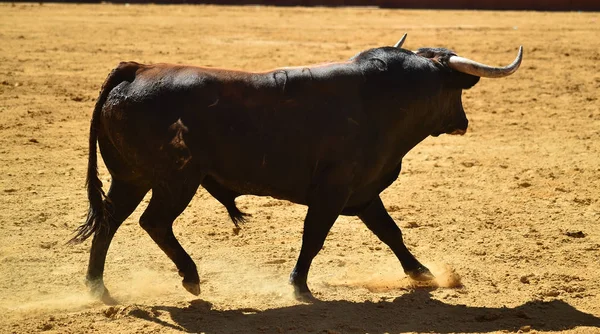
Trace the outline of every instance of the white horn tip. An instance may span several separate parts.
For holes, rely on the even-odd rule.
[[[516,70],[520,64],[523,58],[523,46],[520,46],[518,52],[517,56],[515,60],[509,67],[515,66],[516,64],[516,68],[513,71],[513,72],[516,71]]]
[[[407,35],[407,33],[405,33],[401,38],[394,46],[396,48],[400,48],[402,46],[406,39]]]
[[[520,46],[519,49],[517,58],[522,58],[523,52],[523,46]]]

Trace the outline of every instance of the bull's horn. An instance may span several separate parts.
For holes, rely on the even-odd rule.
[[[407,35],[406,32],[401,38],[394,46],[395,48],[399,48],[402,47],[402,46],[406,39]]]
[[[457,56],[450,57],[448,61],[448,66],[457,71],[476,76],[491,78],[501,78],[513,74],[519,67],[521,63],[523,54],[523,47],[520,46],[517,57],[510,65],[503,67],[493,67],[473,61],[469,59]]]

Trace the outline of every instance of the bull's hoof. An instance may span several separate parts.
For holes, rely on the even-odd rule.
[[[115,305],[119,302],[111,296],[108,290],[105,286],[102,279],[97,280],[86,280],[86,285],[89,289],[89,292],[92,298],[100,301],[107,305]]]
[[[199,283],[182,281],[182,284],[183,286],[187,291],[195,296],[201,295],[200,294],[201,292],[200,285]]]
[[[435,279],[435,277],[430,271],[430,270],[423,266],[421,266],[413,270],[410,270],[405,272],[410,278],[416,281],[430,281],[434,279]]]
[[[119,302],[111,296],[107,289],[104,294],[102,296],[100,300],[106,305],[115,305],[119,304]]]
[[[294,296],[297,301],[305,303],[313,303],[318,302],[318,299],[313,296],[312,293],[308,292],[303,292],[305,293],[294,293]]]
[[[314,297],[310,291],[311,290],[305,289],[300,289],[294,286],[294,297],[297,301],[305,303],[313,303],[318,302],[318,299]]]

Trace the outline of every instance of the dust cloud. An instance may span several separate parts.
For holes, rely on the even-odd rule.
[[[387,292],[397,290],[409,290],[421,288],[458,288],[462,287],[461,277],[454,269],[447,265],[427,264],[428,268],[434,273],[435,279],[430,281],[417,281],[413,280],[407,276],[399,276],[397,272],[390,272],[376,273],[361,277],[361,276],[334,281],[329,282],[329,285],[336,286],[344,286],[354,288],[364,288],[371,292]]]

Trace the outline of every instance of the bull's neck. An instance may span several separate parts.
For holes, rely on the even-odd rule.
[[[424,104],[416,103],[402,109],[389,120],[392,130],[389,134],[389,141],[392,147],[393,156],[399,163],[406,154],[421,142],[437,130],[438,124],[435,111],[426,103]]]

